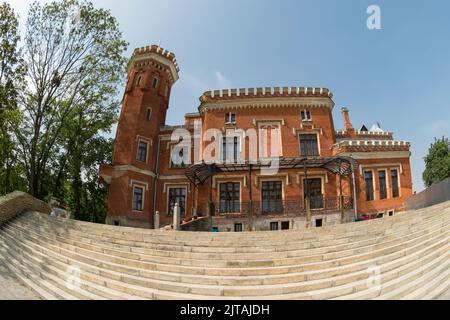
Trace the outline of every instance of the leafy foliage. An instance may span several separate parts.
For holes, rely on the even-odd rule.
[[[8,4],[0,6],[0,39],[2,46],[0,53],[8,79],[19,79],[11,85],[7,80],[0,82],[1,87],[12,87],[7,96],[1,91],[0,121],[4,118],[2,109],[7,109],[8,120],[2,123],[2,130],[8,134],[0,136],[0,147],[7,152],[1,152],[7,160],[0,159],[2,166],[0,178],[11,168],[24,184],[11,184],[0,190],[2,194],[18,189],[28,188],[29,193],[41,199],[55,199],[63,206],[68,206],[76,218],[100,222],[104,219],[106,190],[98,182],[98,164],[110,161],[112,153],[112,140],[104,137],[116,121],[119,108],[118,89],[122,82],[127,60],[123,55],[128,45],[123,39],[117,21],[108,10],[96,8],[88,0],[61,0],[43,4],[37,2],[31,3],[26,24],[22,48],[18,48],[18,21]],[[3,101],[13,101],[12,106],[3,106]]]
[[[439,182],[449,177],[450,177],[450,143],[449,139],[444,137],[441,139],[435,139],[435,142],[431,144],[430,149],[429,147],[428,155],[424,158],[426,167],[423,173],[423,179],[427,187]]]

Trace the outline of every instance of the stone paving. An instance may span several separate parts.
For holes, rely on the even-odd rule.
[[[0,300],[39,300],[40,298],[34,293],[23,285],[12,275],[11,275],[10,271],[6,268],[0,263]]]

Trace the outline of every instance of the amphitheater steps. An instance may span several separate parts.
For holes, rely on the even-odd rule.
[[[327,292],[326,294],[330,295],[328,294],[331,294]],[[309,289],[311,289],[310,287]],[[345,289],[344,287],[343,289]],[[225,294],[227,294],[226,292]],[[229,293],[229,292],[228,291],[228,293]],[[323,296],[322,295],[322,297],[323,297]]]
[[[450,227],[450,202],[440,205],[383,219],[322,228],[291,231],[217,234],[213,233],[169,232],[99,225],[51,217],[35,213],[25,213],[0,228],[0,257],[6,261],[7,267],[31,289],[45,299],[187,299],[191,300],[224,299],[375,299],[434,299],[449,289],[450,272],[449,239]],[[79,270],[79,284],[74,286],[67,285],[73,268]]]
[[[122,264],[126,264],[126,261],[128,260],[122,260],[121,262]],[[95,255],[95,253],[94,252],[90,252],[91,255]],[[37,238],[36,241],[39,241]],[[20,234],[19,235],[20,237]],[[86,251],[85,252],[86,254]]]

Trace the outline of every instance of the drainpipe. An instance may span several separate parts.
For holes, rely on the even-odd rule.
[[[355,221],[357,218],[357,199],[356,184],[355,173],[353,169],[352,171],[353,188],[354,194],[354,209]]]
[[[156,210],[157,192],[156,193],[157,185],[157,181],[159,177],[159,164],[160,146],[161,138],[159,135],[158,138],[157,152],[156,159],[156,164],[155,173],[153,191],[153,221]]]

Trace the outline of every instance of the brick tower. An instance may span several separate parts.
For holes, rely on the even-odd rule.
[[[169,104],[170,95],[172,86],[178,79],[178,73],[179,69],[174,54],[154,45],[135,49],[128,68],[128,78],[126,86],[116,135],[112,166],[100,166],[100,179],[109,186],[108,191],[108,208],[107,223],[126,226],[147,227],[152,227],[154,206],[153,199],[153,189],[157,171],[158,139],[161,127],[165,124],[166,114]]]

